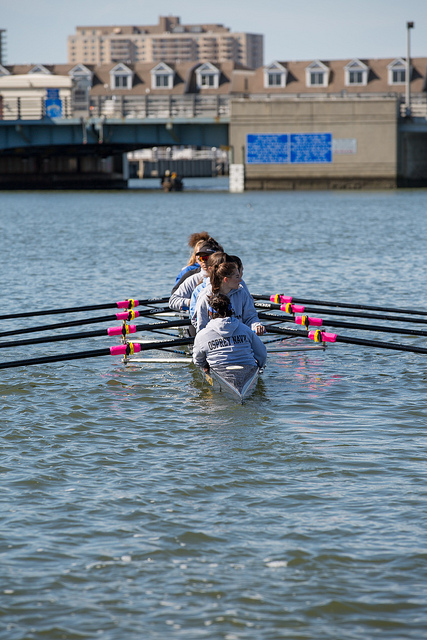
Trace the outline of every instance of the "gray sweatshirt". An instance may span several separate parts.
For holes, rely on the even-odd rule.
[[[247,290],[240,284],[238,289],[230,291],[228,295],[233,309],[233,316],[240,320],[254,331],[257,325],[261,325],[252,297]],[[208,298],[212,293],[212,289],[209,283],[200,293],[198,297],[196,306],[195,313],[191,320],[197,331],[199,331],[205,327],[209,320],[209,303]]]
[[[169,307],[177,311],[181,311],[183,306],[189,309],[191,296],[194,290],[203,279],[208,275],[206,271],[202,269],[201,271],[185,279],[182,283],[171,295],[169,301]]]
[[[207,364],[213,368],[217,365],[246,365],[264,367],[267,359],[267,351],[266,347],[259,337],[248,327],[235,317],[219,318],[210,320],[206,327],[196,334],[193,349],[193,361],[198,367],[203,367]]]

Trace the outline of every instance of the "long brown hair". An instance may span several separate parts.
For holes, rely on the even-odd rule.
[[[219,293],[221,285],[225,277],[229,277],[233,275],[234,272],[237,267],[237,264],[231,260],[227,253],[227,259],[219,264],[213,266],[210,272],[210,281],[213,293],[215,294]]]

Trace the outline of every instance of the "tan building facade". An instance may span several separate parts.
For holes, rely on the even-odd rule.
[[[296,100],[288,101],[266,100],[236,100],[232,102],[230,125],[230,142],[233,163],[245,165],[245,189],[344,188],[388,188],[397,186],[398,170],[398,129],[399,105],[396,99],[371,99],[362,100],[344,99],[333,101],[320,100],[316,101]],[[327,158],[318,154],[318,141],[322,137],[328,139],[331,152]],[[281,145],[289,139],[290,147],[294,139],[299,148],[293,158],[291,148],[287,156],[281,153]],[[255,155],[249,156],[251,138],[259,139],[264,146],[257,150]],[[312,159],[316,152],[320,157]],[[301,140],[306,146],[304,150]]]
[[[216,62],[233,61],[253,69],[263,65],[263,36],[259,34],[252,34],[240,32],[230,32],[230,29],[220,24],[204,24],[182,25],[179,17],[160,17],[158,25],[148,26],[78,26],[74,35],[68,37],[68,62],[72,64],[80,63],[98,65],[120,62],[131,64],[138,63],[205,61]]]

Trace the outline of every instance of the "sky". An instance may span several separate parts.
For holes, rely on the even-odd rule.
[[[410,31],[412,57],[427,57],[427,0],[314,0],[216,0],[212,3],[190,0],[150,2],[145,0],[44,0],[0,0],[0,29],[6,29],[6,64],[31,63],[67,63],[67,36],[72,35],[77,25],[140,25],[157,24],[159,15],[179,15],[182,24],[218,23],[237,31],[264,34],[264,62],[320,59],[325,61],[334,59],[407,57],[407,21],[413,21],[416,27]]]

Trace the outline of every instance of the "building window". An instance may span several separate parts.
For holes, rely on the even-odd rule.
[[[110,84],[111,88],[116,89],[132,89],[133,72],[124,64],[122,63],[115,66],[110,72]]]
[[[387,66],[388,72],[388,85],[398,85],[405,84],[406,80],[406,61],[401,58],[395,60]],[[411,78],[411,68],[409,77]]]
[[[204,88],[213,88],[215,89],[219,87],[219,83],[220,73],[219,69],[211,63],[203,63],[197,68],[196,73],[196,84],[199,89]]]
[[[406,80],[406,71],[407,70],[404,69],[400,70],[393,70],[392,75],[392,80],[393,84],[404,84]]]
[[[165,63],[162,62],[157,65],[151,70],[151,85],[153,89],[173,89],[174,72],[172,68]]]
[[[202,74],[201,77],[201,86],[206,87],[214,87],[215,83],[215,79],[213,75]]]
[[[156,75],[156,87],[161,88],[168,88],[169,86],[169,77],[166,75]]]
[[[366,86],[368,83],[368,77],[369,69],[366,64],[358,59],[353,59],[344,67],[345,77],[345,85],[348,86],[356,85],[361,86]]]
[[[128,84],[128,81],[127,76],[114,75],[114,88],[127,88]]]
[[[264,88],[284,87],[286,86],[287,78],[287,69],[281,64],[276,61],[269,66],[264,68]]]
[[[310,85],[313,86],[318,85],[322,86],[324,83],[324,73],[322,72],[311,72],[310,75]]]
[[[268,76],[268,86],[281,86],[281,74],[279,73],[269,73]]]
[[[329,73],[330,71],[328,67],[320,61],[316,60],[306,67],[305,71],[306,75],[306,87],[327,87],[329,82]]]
[[[350,71],[349,74],[349,84],[359,84],[357,85],[363,84],[363,73],[360,71]]]

